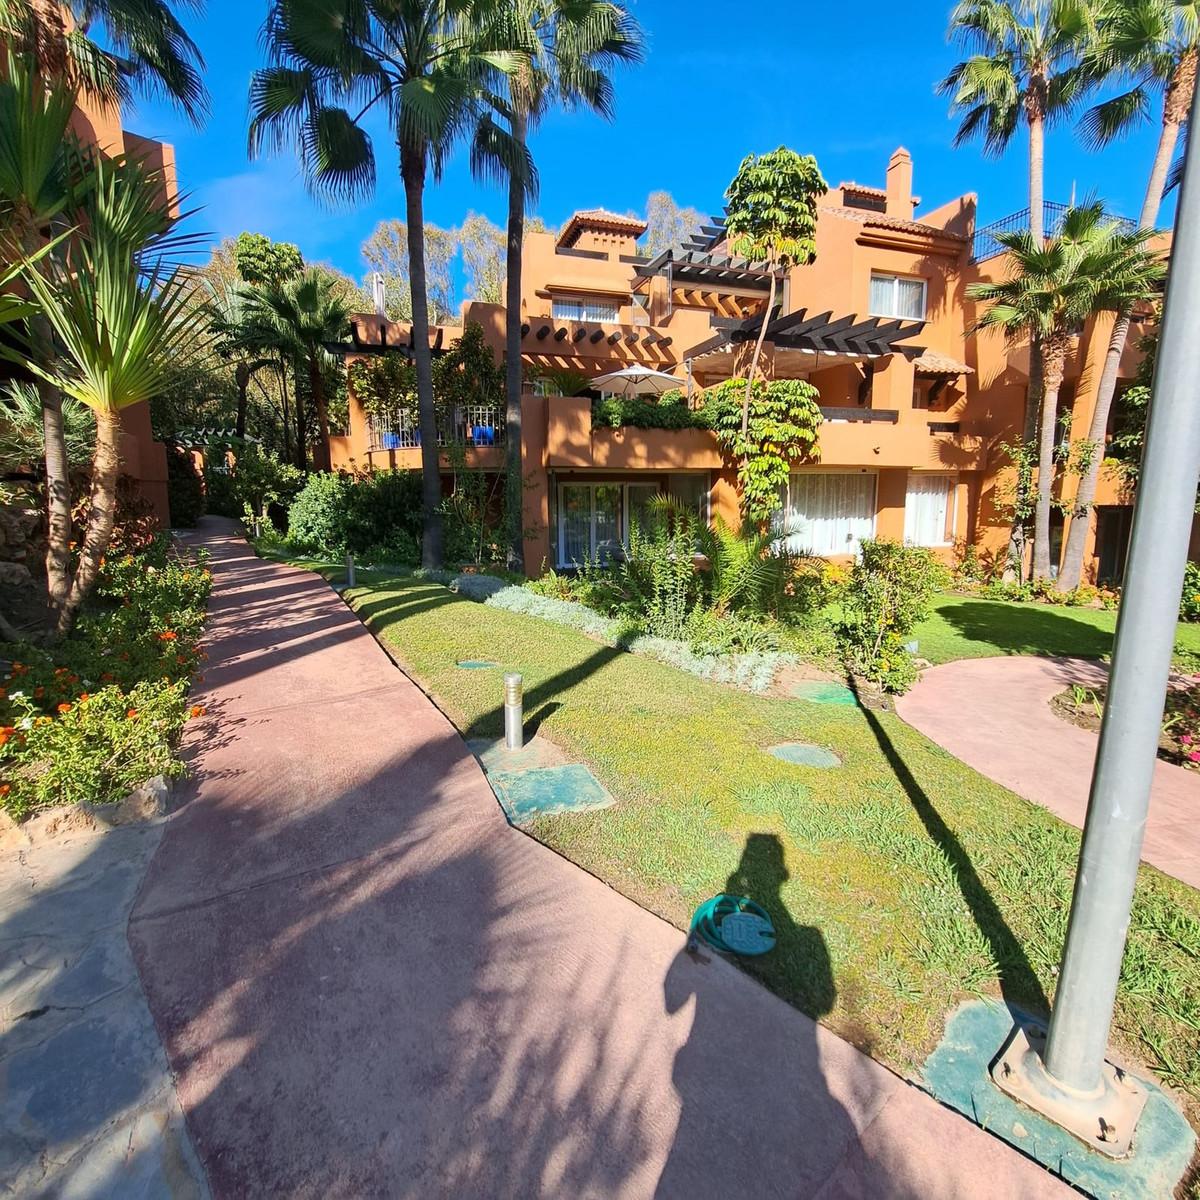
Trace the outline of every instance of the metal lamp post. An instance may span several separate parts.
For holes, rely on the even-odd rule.
[[[1096,758],[1066,942],[1052,1016],[1044,1046],[1028,1031],[1019,1031],[992,1071],[997,1084],[1108,1155],[1127,1152],[1145,1091],[1104,1060],[1143,841],[1200,467],[1200,155],[1188,152],[1178,207],[1157,363],[1107,699]],[[1200,118],[1200,92],[1192,111],[1193,129]]]

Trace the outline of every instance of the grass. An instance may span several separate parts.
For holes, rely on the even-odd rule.
[[[936,600],[934,612],[914,633],[919,642],[919,655],[936,664],[960,659],[1018,654],[1028,654],[1098,658],[1111,652],[1117,617],[1116,611],[988,600],[958,595],[945,595]],[[1200,655],[1200,623],[1177,624],[1176,657],[1185,664]]]
[[[528,832],[682,929],[699,902],[724,889],[750,895],[770,910],[780,936],[775,951],[744,967],[777,993],[901,1072],[915,1070],[939,1037],[944,1017],[965,995],[1001,995],[1032,1011],[1045,1011],[1061,949],[1079,843],[1077,831],[978,775],[889,714],[754,697],[599,644],[574,630],[467,601],[425,580],[372,577],[348,595],[366,623],[446,710],[466,736],[498,736],[502,730],[499,672],[458,669],[461,659],[490,659],[525,675],[528,724],[590,766],[619,803],[600,812],[541,819]],[[1200,1097],[1200,894],[1148,868],[1142,868],[1113,1038],[1123,1052]],[[832,748],[845,765],[832,771],[790,766],[766,754],[767,746],[798,739]]]

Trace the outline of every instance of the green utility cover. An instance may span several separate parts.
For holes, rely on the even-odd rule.
[[[820,746],[799,742],[779,744],[770,748],[769,753],[782,761],[792,764],[820,768],[833,768],[841,765],[841,761],[836,754]]]
[[[814,703],[850,707],[857,706],[858,701],[853,691],[844,685],[828,681],[814,680],[804,680],[794,686],[791,693],[793,697]]]
[[[518,771],[491,771],[488,777],[510,821],[515,825],[538,816],[594,810],[607,807],[615,802],[587,767],[580,763]]]

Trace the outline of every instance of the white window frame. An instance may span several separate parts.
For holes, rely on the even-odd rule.
[[[551,302],[551,319],[613,324],[619,322],[620,300],[607,297],[580,295],[582,296],[553,296]],[[589,310],[603,308],[603,315],[593,315]],[[572,308],[570,312],[560,311],[560,306]]]
[[[904,540],[906,544],[928,548],[944,548],[953,546],[957,537],[958,493],[958,476],[953,473],[939,472],[909,471],[906,480],[905,509],[905,529]],[[908,487],[910,482],[915,479],[935,479],[945,480],[948,484],[947,495],[947,524],[949,531],[949,536],[943,540],[928,542],[914,540],[909,536],[908,529],[909,496]]]
[[[787,526],[790,520],[792,478],[802,476],[852,476],[858,478],[867,477],[871,479],[870,514],[870,528],[858,541],[875,538],[877,532],[878,514],[878,471],[846,470],[799,470],[789,472],[788,482],[784,486],[783,506],[775,521],[781,534],[778,545],[787,546],[802,535],[787,532]],[[858,556],[858,545],[845,551],[819,552],[797,543],[792,549],[799,553],[810,553],[821,558]]]
[[[670,481],[672,476],[693,476],[704,480],[706,485],[703,495],[703,512],[698,514],[706,526],[711,527],[711,476],[706,472],[667,472],[668,483],[665,489],[657,484],[651,484],[645,481],[637,480],[630,481],[624,484],[622,523],[624,544],[628,548],[630,539],[633,510],[631,499],[631,491],[636,488],[654,487],[656,493],[670,494]]]
[[[926,320],[928,311],[928,282],[924,278],[880,271],[871,271],[868,299],[868,315],[892,319],[909,320]],[[916,318],[902,315],[899,310],[899,285],[901,281],[919,283],[921,287],[921,316]],[[883,312],[877,311],[871,302],[874,289],[873,285],[877,281],[886,281],[891,283],[892,300],[891,311]]]

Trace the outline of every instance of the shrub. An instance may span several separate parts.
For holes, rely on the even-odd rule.
[[[207,471],[206,476],[210,511],[260,525],[268,519],[268,511],[272,505],[289,506],[304,485],[306,476],[295,466],[281,461],[250,443],[238,448],[234,462],[228,472]]]
[[[917,624],[929,614],[934,596],[947,582],[947,572],[930,550],[884,540],[866,540],[861,543],[859,559],[854,566],[842,598],[838,634],[850,669],[878,683],[889,691],[904,691],[916,678],[916,669],[904,643]]]
[[[346,531],[351,494],[354,484],[350,476],[338,473],[313,473],[289,507],[288,518],[289,540],[299,550],[337,557],[347,552],[348,546]]]
[[[311,474],[288,511],[289,543],[298,550],[336,557],[349,553],[372,560],[400,564],[415,564],[420,558],[421,505],[419,472],[382,472],[357,478],[340,473]]]
[[[0,806],[18,817],[48,805],[85,800],[101,803],[118,800],[152,776],[180,774],[173,750],[175,737],[188,715],[183,693],[200,657],[197,646],[212,578],[203,561],[179,556],[161,536],[145,554],[110,557],[104,562],[93,603],[85,610],[70,637],[50,648],[18,645],[0,696]]]
[[[710,428],[709,420],[703,412],[690,409],[679,391],[664,393],[657,401],[638,396],[620,396],[594,401],[592,407],[592,427],[627,427],[675,430],[689,428]]]
[[[178,447],[167,446],[167,485],[171,524],[178,528],[193,528],[206,511],[205,504],[204,484],[191,453]]]
[[[1192,622],[1200,620],[1200,564],[1189,561],[1186,566],[1182,591],[1179,615],[1181,620]]]

